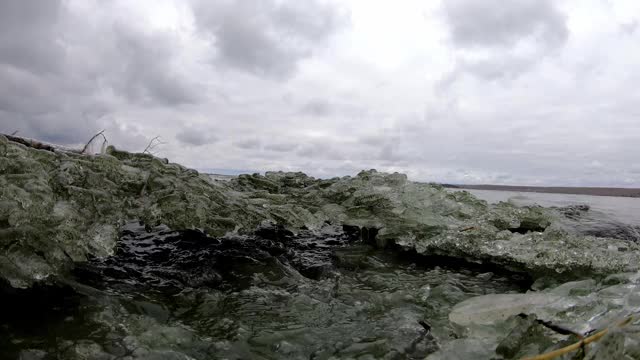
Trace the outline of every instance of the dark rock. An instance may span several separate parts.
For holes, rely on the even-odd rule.
[[[346,225],[345,223],[342,227],[346,235],[351,239],[358,240],[371,245],[380,245],[377,241],[376,237],[380,229],[369,227],[362,227],[351,225]],[[384,248],[385,246],[383,245],[378,247]]]
[[[572,205],[564,207],[559,207],[555,209],[565,216],[569,218],[574,218],[582,216],[585,213],[590,210],[589,206],[585,204],[580,204],[576,205]]]
[[[350,238],[354,240],[361,240],[361,230],[359,226],[343,224],[342,228],[345,234]]]
[[[294,236],[293,232],[287,229],[281,224],[274,224],[269,222],[261,224],[255,231],[256,236],[275,241],[286,242]]]

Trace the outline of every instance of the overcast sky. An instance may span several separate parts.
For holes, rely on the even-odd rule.
[[[636,0],[581,0],[311,1],[151,0],[147,1],[27,0],[0,0],[0,132],[13,133],[59,144],[80,144],[103,128],[111,144],[132,151],[142,151],[150,139],[158,135],[167,143],[157,148],[157,155],[202,170],[228,171],[300,170],[319,177],[352,174],[367,168],[408,173],[411,179],[459,183],[640,186],[640,2]]]

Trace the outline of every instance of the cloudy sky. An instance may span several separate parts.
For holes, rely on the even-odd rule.
[[[640,186],[640,2],[633,0],[449,0],[443,1],[203,0],[95,1],[81,0],[5,0],[0,2],[0,132],[13,133],[59,144],[78,145],[103,128],[111,144],[132,151],[142,151],[150,139],[159,135],[165,143],[156,148],[157,155],[205,171],[301,170],[319,177],[352,174],[364,168],[406,172],[412,179],[461,183]]]

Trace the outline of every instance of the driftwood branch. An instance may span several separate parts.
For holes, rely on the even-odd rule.
[[[157,146],[165,144],[167,144],[161,140],[160,136],[155,136],[157,137],[152,138],[144,150],[143,153],[149,154],[153,154],[153,152],[152,152]]]
[[[35,140],[27,139],[11,135],[5,135],[7,134],[3,135],[9,140],[13,142],[19,143],[28,147],[43,150],[54,152],[55,152],[55,148],[53,146],[36,141]]]
[[[604,329],[599,331],[592,335],[582,339],[575,343],[560,349],[543,354],[531,357],[525,358],[521,360],[548,360],[555,359],[563,355],[582,348],[586,345],[595,342],[599,340],[603,337],[609,332],[611,328],[616,327],[625,327],[634,320],[634,316],[628,316],[627,318],[613,326]]]
[[[106,136],[105,138],[104,131],[106,130],[102,130],[94,135],[86,144],[81,151],[82,154],[86,153],[87,150],[90,145],[93,141],[94,140],[99,137],[102,136],[103,140],[102,148],[108,142]]]

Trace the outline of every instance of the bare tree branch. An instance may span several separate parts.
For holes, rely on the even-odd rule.
[[[17,130],[10,134],[12,136],[16,136],[14,135],[18,134],[19,130]]]
[[[147,146],[142,153],[151,154],[153,155],[153,152],[152,152],[157,146],[166,144],[166,142],[163,142],[160,137],[161,136],[157,136],[150,140],[150,141]]]
[[[104,134],[104,131],[106,130],[102,130],[94,135],[86,144],[82,150],[81,152],[82,154],[86,153],[87,150],[90,145],[93,141],[95,139],[100,136],[102,136],[103,140],[102,148],[108,141]]]

